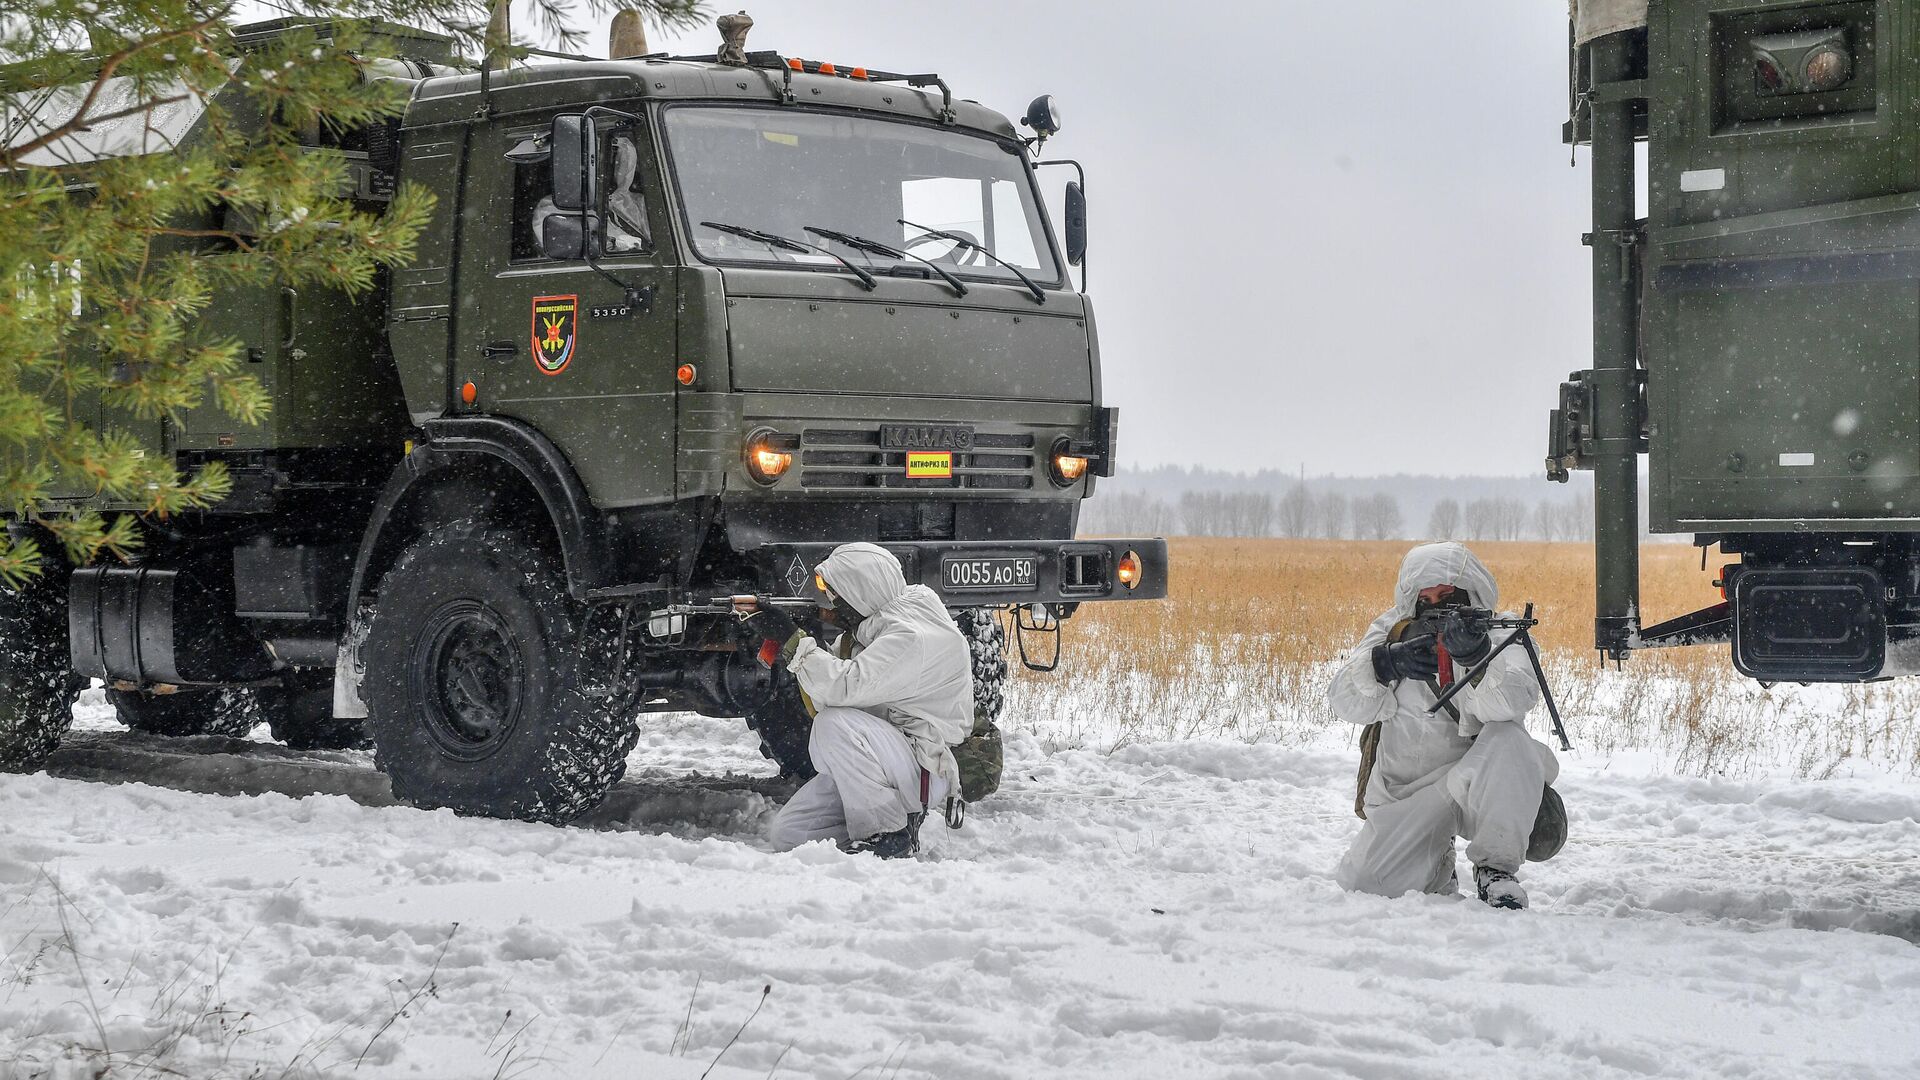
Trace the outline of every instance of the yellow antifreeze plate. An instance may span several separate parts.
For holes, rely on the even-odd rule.
[[[911,478],[949,478],[953,476],[952,452],[916,452],[907,453],[906,475]]]

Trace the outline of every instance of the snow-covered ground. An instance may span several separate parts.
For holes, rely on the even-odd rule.
[[[1567,755],[1562,781],[1574,834],[1561,857],[1526,873],[1536,909],[1508,914],[1456,899],[1347,896],[1330,872],[1359,823],[1349,813],[1354,758],[1342,730],[1300,746],[1198,740],[1068,749],[1046,716],[1014,715],[1006,786],[959,833],[931,827],[932,851],[910,864],[844,857],[825,845],[776,856],[758,838],[772,801],[738,781],[680,781],[687,773],[768,772],[738,722],[652,716],[617,807],[594,828],[561,829],[359,804],[339,795],[223,795],[32,776],[0,776],[0,1076],[137,1076],[1052,1078],[1073,1077],[1920,1077],[1920,784],[1896,770],[1807,783],[1781,773],[1736,781],[1678,778],[1656,754]],[[110,727],[95,699],[82,706],[83,727]],[[354,781],[365,757],[340,755],[334,768]]]

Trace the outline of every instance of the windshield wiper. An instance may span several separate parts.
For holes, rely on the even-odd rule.
[[[924,234],[951,241],[959,248],[968,248],[977,251],[988,259],[1010,271],[1029,289],[1037,303],[1044,305],[1046,301],[1046,294],[1028,275],[1012,264],[1002,259],[982,245],[960,234],[935,229],[903,219],[897,219],[898,223],[908,227],[921,229]]]
[[[828,248],[794,240],[772,233],[736,225],[711,221],[701,221],[701,226],[764,243],[771,247],[799,253],[816,252],[832,258],[854,274],[869,292],[877,288],[877,282],[872,274]]]
[[[806,231],[856,250],[901,261],[912,260],[924,263],[947,283],[960,298],[968,294],[968,287],[955,276],[933,261],[917,254],[894,248],[881,242],[836,230],[804,225]]]

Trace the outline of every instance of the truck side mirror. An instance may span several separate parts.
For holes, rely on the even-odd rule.
[[[540,243],[542,253],[547,259],[562,260],[575,260],[588,257],[588,239],[585,224],[587,218],[585,214],[556,212],[546,216],[543,222]]]
[[[579,114],[565,114],[553,118],[549,143],[554,205],[559,210],[573,212],[588,211],[597,205],[596,179],[598,175],[596,124],[592,117]]]
[[[1088,240],[1085,195],[1079,182],[1069,182],[1065,189],[1065,239],[1068,262],[1077,267],[1084,263]]]

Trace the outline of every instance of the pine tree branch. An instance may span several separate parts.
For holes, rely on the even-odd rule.
[[[180,97],[147,103],[100,117],[91,117],[87,114],[119,67],[144,51],[184,37],[196,36],[218,24],[218,18],[211,18],[135,42],[106,57],[74,116],[66,122],[22,143],[0,149],[0,164],[9,169],[19,168],[20,157],[98,123],[150,111],[159,105],[185,99]],[[28,90],[49,88],[43,86],[29,86]]]

